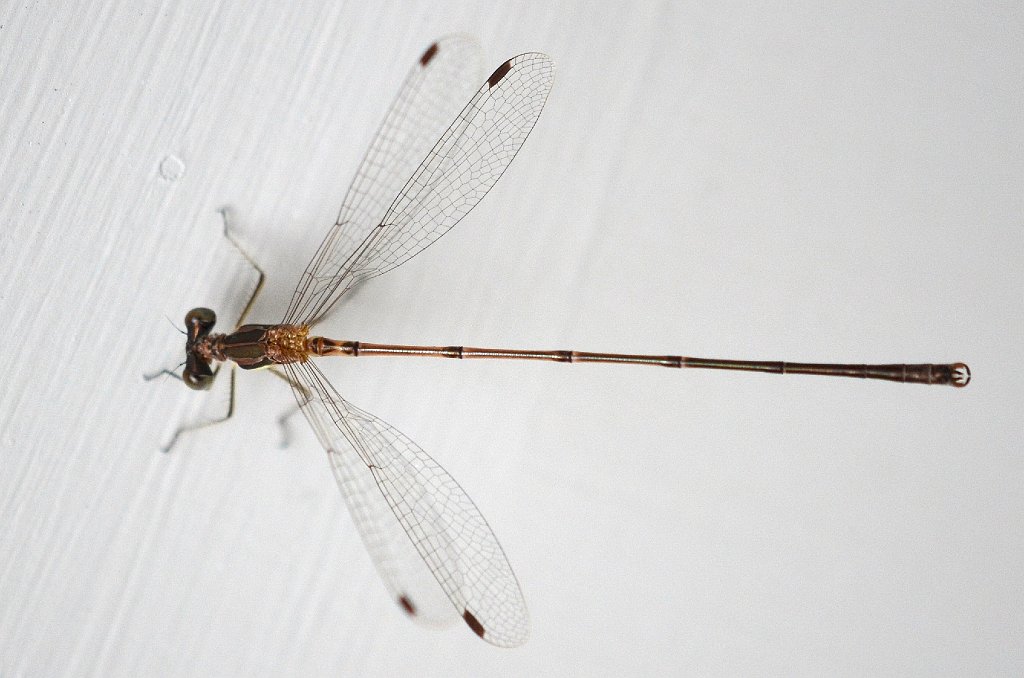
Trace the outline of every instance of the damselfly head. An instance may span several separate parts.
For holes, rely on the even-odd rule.
[[[200,307],[190,310],[185,317],[185,323],[187,336],[186,345],[186,357],[185,366],[182,373],[182,379],[189,388],[196,390],[207,390],[212,386],[215,374],[210,365],[210,361],[196,351],[196,346],[204,340],[216,323],[216,315],[211,309]]]

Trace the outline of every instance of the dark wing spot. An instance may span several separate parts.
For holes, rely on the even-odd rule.
[[[467,624],[475,634],[482,638],[483,638],[485,632],[484,628],[477,618],[467,609],[464,609],[463,614],[463,618]]]
[[[420,62],[421,66],[426,66],[434,57],[437,53],[439,48],[437,43],[435,42],[425,51],[421,57]]]
[[[496,85],[507,75],[511,68],[511,60],[508,60],[498,67],[487,80],[488,87],[492,88]]]
[[[398,598],[398,602],[405,612],[411,616],[416,616],[416,608],[406,595],[402,595]]]

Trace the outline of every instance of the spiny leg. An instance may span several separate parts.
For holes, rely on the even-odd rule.
[[[232,234],[230,208],[225,206],[219,209],[223,222],[223,235],[258,273],[258,280],[236,323],[236,327],[242,325],[264,285],[266,276],[264,271],[246,251]],[[163,453],[169,452],[176,444],[181,435],[187,432],[194,431],[227,421],[234,413],[236,381],[236,371],[231,367],[229,398],[227,410],[223,416],[212,420],[181,426],[174,433],[167,445],[162,448]],[[154,373],[143,375],[144,381],[150,381],[158,377],[166,375],[182,381],[182,377],[175,371],[163,369]],[[220,372],[220,366],[214,372],[214,376]]]
[[[235,403],[236,371],[232,365],[230,372],[230,385],[228,406],[225,414],[218,418],[206,421],[180,426],[174,433],[169,443],[160,450],[166,454],[173,448],[182,434],[211,426],[225,422],[233,416]],[[166,370],[164,371],[180,379],[177,375]],[[220,371],[220,367],[214,372],[214,376]]]
[[[289,446],[291,437],[288,422],[292,417],[300,411],[302,406],[309,402],[312,396],[308,388],[302,384],[293,381],[288,375],[281,372],[273,366],[268,368],[270,373],[285,381],[300,392],[303,398],[302,403],[291,406],[285,413],[278,417],[278,423],[281,429],[281,440],[280,447],[284,448]]]
[[[157,372],[143,375],[144,381],[151,381],[161,376],[170,376],[182,382],[182,377],[175,371],[169,370],[165,368]]]
[[[252,257],[248,254],[231,232],[231,210],[226,205],[218,210],[222,217],[223,225],[223,235],[258,273],[258,281],[236,323],[236,327],[242,325],[244,321],[265,283],[265,273]],[[182,377],[174,371],[165,368],[153,373],[143,375],[144,381],[150,381],[164,375],[173,377],[181,381]],[[182,366],[178,365],[176,369]]]
[[[264,271],[246,251],[231,233],[231,223],[230,208],[225,206],[217,210],[221,213],[224,227],[223,234],[236,249],[245,259],[258,273],[258,281],[250,297],[242,311],[236,323],[236,327],[242,325],[252,306],[263,287],[266,277]]]

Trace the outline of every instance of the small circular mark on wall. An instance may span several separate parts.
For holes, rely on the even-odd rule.
[[[183,176],[185,169],[184,163],[173,154],[165,157],[159,164],[159,172],[161,177],[168,181],[176,181]]]

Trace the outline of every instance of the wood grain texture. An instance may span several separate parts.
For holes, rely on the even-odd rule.
[[[601,7],[586,2],[412,3],[128,3],[14,3],[0,12],[0,313],[0,675],[937,675],[1019,673],[1024,607],[1020,374],[1008,373],[1024,337],[1024,193],[1020,8],[1013,2],[925,10],[893,3],[774,8],[649,2]],[[322,365],[348,400],[392,422],[435,456],[472,495],[506,548],[531,608],[532,640],[514,653],[494,650],[461,628],[444,633],[416,626],[388,599],[343,508],[324,456],[299,420],[284,451],[274,420],[291,403],[285,386],[260,374],[241,374],[237,419],[189,437],[172,456],[157,452],[180,421],[216,414],[226,403],[223,389],[201,397],[171,380],[145,384],[141,375],[182,360],[181,318],[192,306],[209,305],[225,320],[240,310],[255,276],[220,235],[219,207],[233,206],[240,238],[268,272],[268,292],[254,307],[252,322],[277,322],[403,74],[432,40],[455,31],[477,36],[492,68],[518,52],[543,50],[558,64],[555,88],[540,122],[509,171],[471,216],[419,259],[357,291],[332,321],[330,336],[377,342],[542,347],[825,362],[969,362],[976,380],[965,390],[592,366],[386,360]]]

